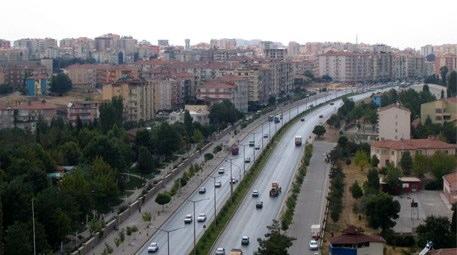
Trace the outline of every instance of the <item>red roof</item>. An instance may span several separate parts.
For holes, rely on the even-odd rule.
[[[435,139],[411,139],[409,140],[383,140],[374,142],[371,146],[378,148],[384,148],[398,150],[407,150],[428,149],[455,149],[457,145],[453,144],[449,144],[439,140]]]
[[[385,240],[381,237],[377,235],[368,235],[361,233],[364,232],[360,229],[354,226],[347,226],[349,227],[345,230],[344,230],[342,235],[335,237],[330,240],[331,245],[351,245],[369,242],[376,242],[385,243]]]
[[[430,251],[429,255],[456,255],[457,253],[457,248],[449,248],[445,249],[441,249],[435,250]]]
[[[450,187],[448,187],[452,190],[457,190],[457,172],[453,172],[453,173],[448,174],[444,176],[443,175],[443,179],[447,181]]]
[[[451,97],[446,99],[448,103],[457,103],[457,97]]]

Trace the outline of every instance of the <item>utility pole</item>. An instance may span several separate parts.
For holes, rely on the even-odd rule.
[[[254,163],[256,159],[255,160],[256,151],[255,146],[256,148],[255,143],[256,139],[255,141],[255,134],[257,133],[253,132],[254,147],[253,157]]]
[[[196,249],[195,251],[196,243],[196,217],[195,204],[202,201],[207,200],[208,200],[207,197],[206,199],[194,200],[189,200],[193,205],[193,246],[194,254],[196,254]]]
[[[245,159],[246,161],[245,156],[245,152],[246,144],[243,144],[243,175],[245,175],[245,163],[246,165]]]
[[[261,141],[262,141],[261,145],[262,143],[261,147],[263,148],[264,147],[263,143],[264,137],[264,133],[263,126],[264,128],[264,123],[262,123],[262,130]]]
[[[36,255],[36,246],[35,229],[35,225],[34,208],[34,200],[32,197],[32,220],[33,236],[33,254]]]
[[[230,158],[230,198],[232,197],[233,191],[233,186],[232,171],[232,158]]]
[[[214,183],[213,189],[214,193],[213,191],[214,198],[213,196],[214,204],[214,219],[216,226],[217,224],[217,216],[216,218],[217,214],[216,201],[216,180],[217,176],[211,176],[213,179],[213,185]]]

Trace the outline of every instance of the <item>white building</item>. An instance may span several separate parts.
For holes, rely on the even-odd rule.
[[[378,140],[406,140],[410,139],[410,120],[411,112],[406,108],[397,104],[392,104],[378,109]]]

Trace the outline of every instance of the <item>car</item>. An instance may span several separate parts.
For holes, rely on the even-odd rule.
[[[257,190],[253,190],[252,195],[252,197],[259,197],[259,192]]]
[[[224,174],[225,173],[225,169],[222,167],[221,166],[218,170],[218,174]]]
[[[331,101],[330,105],[334,105],[333,101],[332,103]]]
[[[251,161],[250,157],[246,157],[244,161],[246,163],[250,163]]]
[[[230,182],[233,184],[236,184],[238,181],[236,178],[232,177]]]
[[[222,185],[223,184],[219,181],[216,181],[214,185],[215,188],[220,188]]]
[[[256,204],[256,208],[258,209],[262,209],[263,207],[263,202],[261,201],[257,201]]]
[[[156,242],[152,242],[152,244],[151,242],[147,249],[148,253],[156,253],[159,249],[158,244]]]
[[[197,218],[197,222],[205,222],[207,217],[205,213],[200,213]]]
[[[255,141],[251,140],[250,142],[249,140],[249,147],[254,147],[255,145]]]
[[[199,190],[199,194],[205,194],[206,192],[206,188],[205,187],[201,187]]]
[[[315,240],[313,239],[309,241],[309,249],[312,250],[317,250],[318,248],[318,242]]]
[[[263,138],[267,139],[265,138],[268,138],[268,134],[264,134],[263,137]]]
[[[319,118],[323,118],[323,115],[319,115]]]
[[[241,245],[245,246],[249,245],[250,241],[248,236],[242,236],[241,241]]]
[[[220,247],[216,249],[215,255],[225,255],[225,248]]]
[[[305,118],[303,118],[299,119],[303,122],[305,121]]]
[[[256,146],[255,149],[256,150],[260,150],[260,146]]]
[[[185,216],[184,221],[185,224],[188,224],[192,223],[193,219],[192,215],[190,214],[189,214]]]

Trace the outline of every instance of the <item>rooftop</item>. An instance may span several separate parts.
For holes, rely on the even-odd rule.
[[[376,242],[385,243],[385,240],[381,237],[377,235],[369,235],[363,234],[363,230],[362,230],[352,225],[347,227],[347,229],[343,231],[342,235],[334,237],[330,240],[331,245],[350,245],[363,243],[370,242]]]
[[[453,144],[449,144],[445,142],[436,139],[432,139],[428,138],[429,139],[421,139],[399,140],[383,140],[374,142],[371,146],[378,148],[384,148],[398,150],[407,150],[430,149],[455,149],[457,145]]]
[[[453,172],[444,176],[443,175],[443,179],[447,181],[449,184],[451,190],[457,190],[457,171],[455,172]]]
[[[453,255],[457,254],[457,248],[445,248],[447,249],[443,249],[433,250],[428,253],[431,255]]]
[[[399,109],[409,112],[411,111],[407,108],[403,106],[398,103],[393,103],[395,104],[392,104],[382,107],[378,109],[379,112],[383,111],[393,108],[395,108]]]

